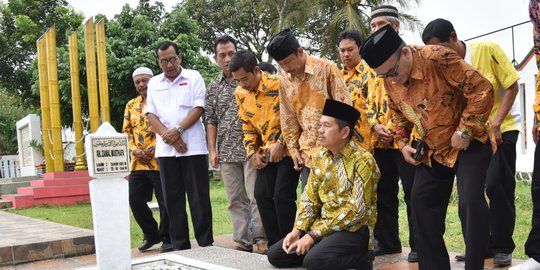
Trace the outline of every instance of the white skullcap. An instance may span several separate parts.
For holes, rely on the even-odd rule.
[[[135,76],[142,75],[148,75],[153,76],[153,74],[152,70],[146,67],[139,67],[133,72],[132,77],[134,78]]]

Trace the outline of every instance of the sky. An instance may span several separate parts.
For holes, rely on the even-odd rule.
[[[513,25],[529,20],[528,13],[528,0],[422,0],[418,5],[414,4],[405,12],[419,18],[424,25],[437,18],[443,18],[452,22],[460,39],[466,39]],[[138,4],[138,0],[67,0],[76,10],[83,13],[86,18],[102,13],[110,18],[119,13],[124,5],[128,4],[133,7]],[[514,28],[515,59],[520,62],[532,46],[531,24],[528,23]],[[510,59],[514,58],[512,47],[512,33],[509,29],[498,33],[481,38],[499,43]],[[419,32],[402,31],[403,39],[410,44],[422,44]],[[161,0],[167,9],[178,3],[178,0]]]

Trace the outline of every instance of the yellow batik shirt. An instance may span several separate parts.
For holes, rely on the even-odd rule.
[[[371,152],[373,151],[372,136],[371,128],[366,115],[366,104],[368,95],[369,81],[370,79],[376,78],[376,74],[369,71],[371,70],[364,60],[361,60],[359,64],[352,70],[342,69],[341,71],[351,98],[353,107],[360,112],[360,117],[355,126],[355,133],[353,137],[356,143],[367,150]]]
[[[156,136],[155,132],[149,124],[147,118],[143,113],[144,106],[146,101],[143,101],[142,96],[139,96],[129,101],[126,105],[123,124],[123,133],[128,134],[128,146],[131,153],[131,171],[144,170],[159,170],[159,166],[155,157],[153,157],[147,164],[143,164],[138,161],[133,154],[134,149],[138,149],[150,151],[154,156],[156,141]]]
[[[535,54],[536,63],[539,70],[537,74],[535,92],[535,100],[533,106],[533,110],[535,114],[535,123],[540,122],[540,43],[539,45],[540,38],[540,34],[537,34],[535,30],[533,33],[533,37],[537,37],[538,38],[533,38],[534,42]],[[539,35],[538,37],[536,36]]]
[[[310,166],[310,158],[314,149],[317,145],[318,131],[320,124],[320,120],[326,99],[333,99],[337,101],[351,105],[351,100],[344,80],[340,71],[335,64],[327,60],[310,56],[305,54],[306,60],[304,78],[299,78],[288,73],[283,73],[281,77],[281,87],[279,95],[280,99],[280,111],[283,137],[289,151],[292,155],[299,151],[304,159],[306,166]]]
[[[238,116],[242,122],[242,128],[244,136],[243,141],[247,156],[250,157],[256,153],[264,157],[270,144],[277,142],[282,143],[279,107],[279,98],[280,80],[278,76],[274,75],[270,75],[263,72],[261,78],[257,91],[252,92],[239,86],[235,89],[235,96],[238,107]]]
[[[383,124],[390,132],[394,132],[395,124],[394,126],[393,117],[394,111],[389,108],[389,98],[384,87],[384,79],[375,77],[369,77],[369,88],[366,108],[367,106],[366,114],[371,128],[377,124]],[[383,142],[379,141],[376,132],[373,131],[372,142],[375,148],[390,149],[394,149],[398,148],[395,140],[391,142]],[[376,74],[373,69],[370,68],[370,72]]]
[[[312,165],[307,184],[299,202],[295,223],[295,228],[305,232],[314,231],[321,238],[334,232],[347,230],[353,232],[364,226],[368,226],[370,233],[370,240],[369,249],[372,249],[373,231],[376,222],[377,208],[377,184],[381,175],[376,162],[371,153],[355,144],[351,139],[335,157],[328,149],[320,147],[315,150],[315,155],[312,159]]]

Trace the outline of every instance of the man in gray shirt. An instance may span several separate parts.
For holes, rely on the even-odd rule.
[[[231,58],[236,51],[236,42],[231,36],[221,36],[214,44],[214,58],[223,72],[209,84],[206,96],[205,115],[210,162],[215,169],[220,165],[220,172],[224,182],[229,203],[228,210],[233,226],[233,238],[239,250],[251,252],[266,253],[267,248],[264,230],[260,217],[254,195],[254,187],[257,173],[255,168],[248,159],[243,144],[243,133],[240,120],[238,116],[238,106],[233,95],[237,85],[228,67]]]

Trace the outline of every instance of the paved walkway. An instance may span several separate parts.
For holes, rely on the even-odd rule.
[[[3,269],[17,270],[24,269],[42,270],[49,269],[70,269],[90,267],[96,265],[92,231],[12,214],[0,211],[0,265],[4,265]],[[375,261],[375,269],[388,270],[402,269],[400,270],[418,269],[417,263],[407,263],[406,259],[409,249],[404,247],[403,253],[378,257]],[[176,254],[195,259],[200,259],[199,255],[212,251],[208,250],[198,252],[197,242],[192,242],[193,250],[174,252]],[[218,247],[233,248],[234,244],[230,235],[214,236],[215,241],[214,245]],[[159,244],[146,252],[142,253],[135,249],[131,250],[133,259],[159,255]],[[463,269],[464,265],[453,260],[454,254],[450,254],[453,269]],[[263,256],[247,256],[254,257],[261,263],[265,264],[265,268],[272,269]],[[508,269],[506,268],[494,268],[492,260],[488,259],[485,263],[485,269]],[[243,264],[240,259],[237,264],[246,268],[234,266],[240,269],[249,269],[249,263]],[[36,261],[22,264],[12,265],[24,261]],[[516,259],[514,263],[520,263]],[[44,258],[52,258],[47,260]]]

